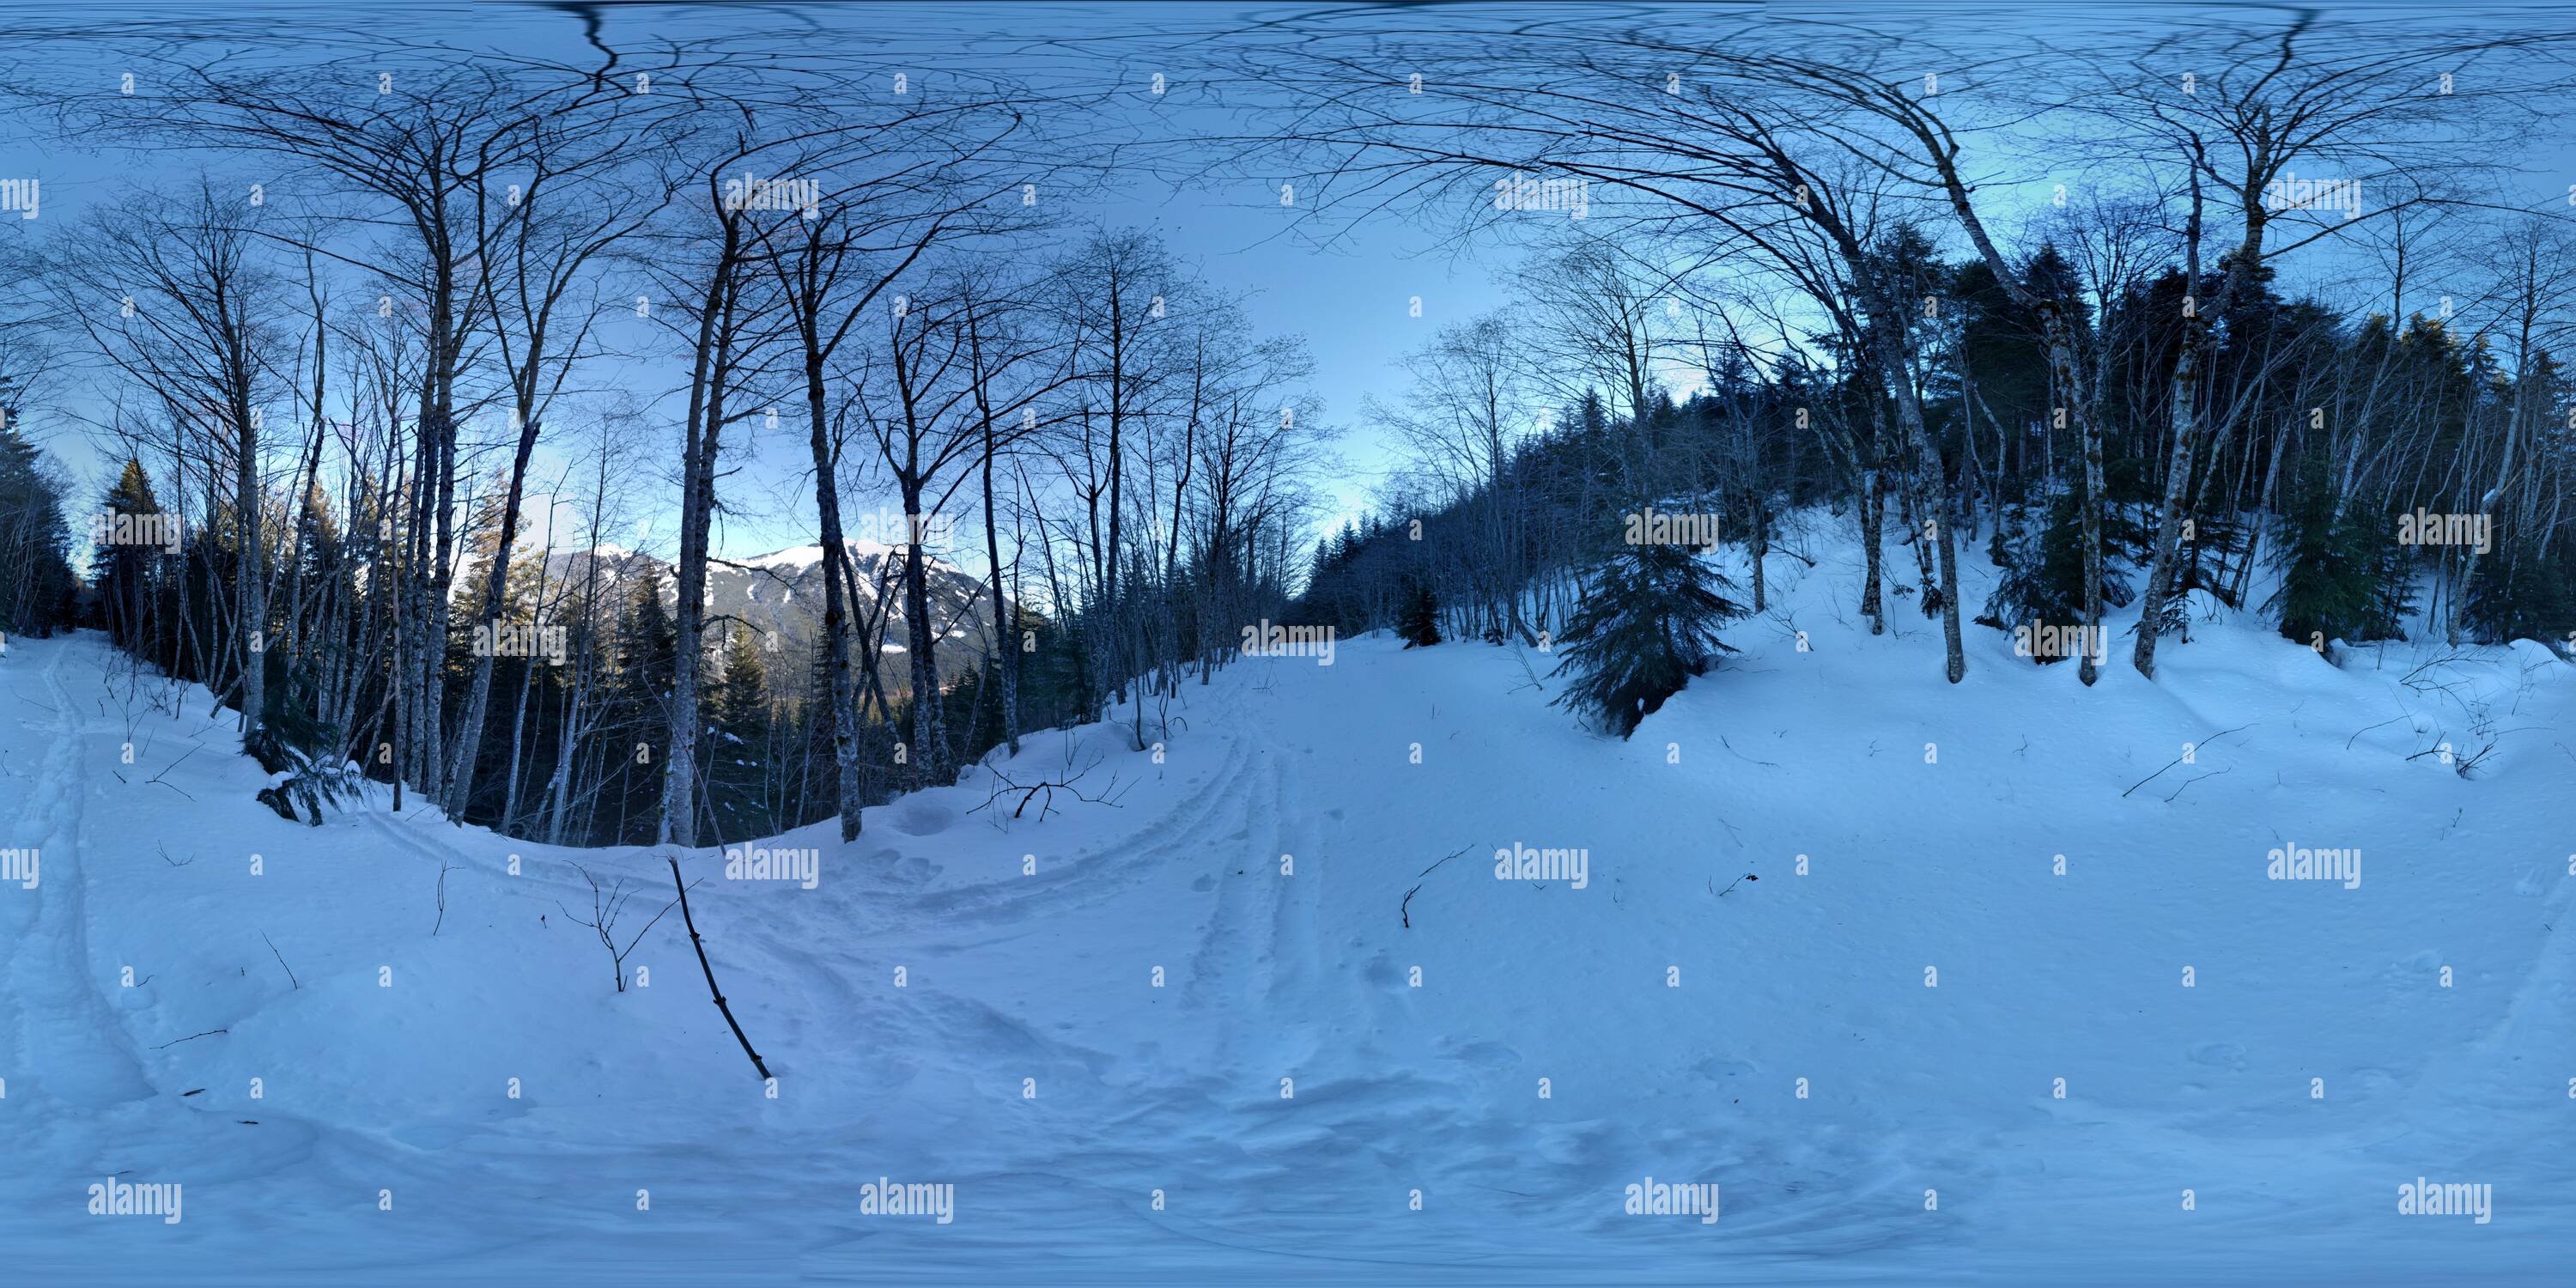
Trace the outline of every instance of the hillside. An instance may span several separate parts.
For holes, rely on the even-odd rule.
[[[1770,563],[1775,612],[1729,632],[1742,654],[1679,694],[1623,744],[1586,733],[1550,704],[1549,657],[1474,643],[1405,651],[1383,637],[1340,641],[1332,659],[1247,660],[1189,689],[1163,754],[1128,750],[1113,725],[1037,736],[1000,775],[1077,782],[1017,816],[993,769],[872,811],[853,845],[817,825],[768,844],[815,855],[814,882],[727,880],[722,854],[685,855],[695,924],[734,1013],[779,1080],[771,1100],[713,1007],[675,910],[642,939],[616,992],[579,865],[640,890],[617,924],[621,941],[669,901],[669,871],[652,852],[552,850],[374,804],[311,829],[269,815],[204,694],[114,682],[96,635],[13,644],[0,664],[0,838],[42,852],[39,880],[0,888],[0,1243],[28,1282],[388,1283],[1082,1282],[1608,1282],[2437,1282],[2470,1254],[2490,1275],[2556,1278],[2576,1244],[2575,1081],[2568,774],[2576,768],[2576,667],[2531,643],[2440,658],[2401,643],[2335,668],[2254,620],[2207,608],[2151,685],[2116,663],[2092,691],[1977,629],[1966,683],[1940,684],[1938,628],[1902,598],[1882,639],[1857,627],[1854,551],[1819,531]],[[109,1176],[185,1183],[184,1221],[86,1217],[85,1187]],[[2401,1184],[2491,1185],[2490,1216],[2398,1217]],[[1623,1213],[1628,1185],[1716,1184],[1719,1219]],[[950,1184],[948,1217],[863,1215],[864,1185]],[[2267,879],[2270,850],[2357,850],[2356,881]],[[1497,879],[1495,854],[1582,850],[1581,879]]]

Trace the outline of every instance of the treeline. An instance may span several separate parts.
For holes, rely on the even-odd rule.
[[[2422,30],[2405,39],[2305,19],[2251,20],[2075,59],[2001,34],[1970,53],[1917,46],[1899,71],[1888,39],[1839,31],[1794,54],[1766,43],[1758,24],[1715,52],[1682,19],[1648,15],[1598,27],[1542,24],[1461,44],[1317,18],[1291,71],[1240,70],[1309,110],[1289,139],[1305,201],[1386,204],[1489,180],[1492,199],[1459,218],[1460,236],[1530,246],[1517,305],[1443,330],[1408,356],[1413,395],[1373,414],[1411,445],[1412,466],[1368,519],[1316,550],[1302,610],[1351,630],[1398,626],[1432,600],[1442,635],[1527,639],[1584,625],[1569,675],[1597,692],[1587,714],[1622,732],[1717,651],[1715,624],[1765,605],[1761,560],[1783,509],[1823,502],[1855,527],[1866,556],[1857,601],[1881,631],[1894,584],[1943,625],[1948,678],[1965,675],[1963,623],[2068,640],[2088,684],[2106,657],[2105,609],[2136,608],[2125,660],[2152,679],[2158,642],[2183,635],[2194,593],[2270,614],[2284,635],[2323,652],[2416,630],[2448,643],[2576,639],[2576,406],[2557,358],[2576,320],[2576,232],[2545,193],[2518,210],[2497,159],[2571,88],[2550,55],[2565,39]],[[1439,47],[1441,72],[1403,98],[1321,93],[1300,80],[1319,61],[1356,80]],[[1733,588],[1660,548],[1719,540],[1749,549],[1755,584]],[[1981,545],[2003,570],[1995,594],[1963,603],[1958,559]],[[2013,182],[2045,198],[2007,213],[1992,192]],[[1974,72],[1925,74],[1923,57]],[[1690,630],[1639,628],[1660,614]]]
[[[1234,654],[1241,622],[1277,614],[1298,571],[1321,429],[1300,341],[1254,333],[1236,290],[1210,281],[1151,234],[1078,222],[1067,213],[1102,180],[1104,144],[1051,126],[1081,105],[1062,90],[844,57],[779,60],[720,40],[582,66],[407,46],[402,72],[357,74],[310,47],[250,66],[213,47],[136,46],[138,92],[12,84],[22,105],[52,112],[62,138],[200,166],[183,184],[137,185],[4,248],[10,336],[43,346],[19,401],[88,426],[124,462],[118,482],[92,499],[9,483],[9,590],[36,629],[75,610],[64,553],[87,517],[98,536],[86,614],[138,660],[241,711],[245,749],[285,778],[267,796],[285,814],[311,818],[366,777],[506,833],[574,844],[737,841],[835,815],[850,838],[867,803],[955,779],[961,767],[1040,728],[1114,716],[1142,746],[1166,737],[1173,697]],[[720,515],[754,512],[809,532],[820,550],[820,620],[809,647],[709,606]],[[787,493],[744,477],[760,441],[804,465]],[[649,561],[618,548],[641,523],[672,553]],[[964,606],[933,585],[968,578]]]
[[[16,414],[15,377],[8,373],[9,359],[25,351],[5,329],[0,329],[0,640],[11,634],[48,635],[77,614],[79,583],[69,561],[72,536],[69,520],[73,485],[27,436]]]
[[[1619,414],[1593,389],[1549,414],[1514,413],[1528,401],[1472,396],[1499,385],[1538,390],[1585,378],[1586,364],[1549,369],[1574,329],[1550,337],[1548,316],[1490,317],[1444,331],[1409,363],[1424,373],[1409,407],[1382,413],[1412,438],[1414,467],[1377,513],[1318,545],[1300,610],[1349,633],[1393,627],[1426,594],[1438,603],[1443,634],[1498,641],[1559,635],[1605,577],[1648,547],[1715,539],[1766,556],[1781,512],[1822,503],[1850,519],[1866,555],[1856,601],[1878,632],[1890,597],[1882,551],[1910,564],[1904,586],[1927,616],[1942,611],[1921,459],[1891,434],[1893,401],[1854,357],[1868,341],[1828,332],[1767,353],[1739,340],[1703,344],[1709,324],[1684,308],[1642,310],[1633,318],[1640,370],[1685,358],[1694,392],[1678,403],[1657,377]],[[2576,476],[2576,391],[2549,352],[2438,316],[2341,311],[2321,299],[2284,300],[2266,269],[2218,321],[2199,395],[2218,411],[2210,448],[2192,465],[2173,587],[2269,614],[2284,636],[2324,650],[2427,630],[2455,642],[2576,639],[2576,531],[2566,507]],[[2086,624],[2087,443],[2062,416],[2046,350],[1979,260],[1943,260],[1919,230],[1901,226],[1867,261],[1929,303],[1907,323],[1926,427],[1948,499],[1938,520],[1983,546],[2003,575],[1972,619],[1997,630]],[[2095,567],[2106,605],[2129,607],[2153,564],[2158,507],[2170,484],[2173,377],[2190,286],[2179,267],[2133,249],[2134,274],[2091,293],[2053,240],[2017,267],[2072,315],[2103,392]],[[2514,244],[2522,284],[2576,270],[2576,242],[2534,237]],[[2563,294],[2502,299],[2514,338],[2572,302]],[[1756,556],[1748,609],[1768,606]],[[1649,300],[1673,285],[1639,281],[1627,293]]]
[[[1223,32],[1157,14],[1069,46],[1020,44],[962,74],[890,35],[830,50],[765,31],[592,47],[596,62],[468,55],[431,43],[280,40],[260,55],[154,32],[119,85],[6,83],[61,141],[152,159],[159,177],[0,245],[0,361],[21,408],[83,419],[129,468],[96,503],[95,613],[142,660],[219,693],[300,814],[347,787],[345,766],[507,832],[583,843],[730,839],[864,808],[1054,723],[1115,717],[1140,747],[1167,738],[1180,686],[1236,656],[1248,627],[1285,617],[1433,637],[1565,642],[1576,707],[1621,730],[1715,658],[1724,622],[1769,607],[1763,560],[1788,509],[1826,503],[1862,537],[1861,614],[1937,617],[1952,683],[1977,623],[2101,640],[2106,610],[2137,609],[2127,662],[2147,677],[2198,593],[2263,611],[2320,652],[2421,627],[2454,641],[2565,636],[2571,622],[2570,396],[2561,373],[2576,255],[2554,194],[2521,201],[2504,160],[2571,99],[2561,34],[2349,27],[2295,13],[2101,35],[2083,56],[2005,31],[1964,46],[1683,9],[1526,24],[1336,9]],[[1177,260],[1157,236],[1077,218],[1087,201],[1161,186],[1227,186],[1323,236],[1382,215],[1447,219],[1465,250],[1520,249],[1512,307],[1410,344],[1407,393],[1365,410],[1409,458],[1372,518],[1310,551],[1324,428],[1302,344],[1251,326],[1241,292]],[[787,645],[708,598],[727,514],[812,533],[820,559],[812,646]],[[7,474],[12,611],[32,629],[66,610],[53,564],[84,510],[31,461]],[[1981,544],[2005,571],[1994,596],[1964,603],[1958,562]],[[1723,541],[1753,554],[1743,587],[1686,551]],[[759,443],[803,468],[792,486],[758,483]],[[667,558],[649,566],[611,548],[643,523]],[[1191,66],[1136,71],[1186,45]],[[863,564],[845,537],[895,550]]]

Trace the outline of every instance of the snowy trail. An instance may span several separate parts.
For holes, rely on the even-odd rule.
[[[121,1042],[124,1030],[100,990],[90,953],[82,826],[88,784],[80,774],[86,763],[72,696],[60,677],[70,651],[49,650],[39,673],[47,711],[24,726],[47,734],[32,760],[38,776],[7,825],[12,843],[32,843],[40,855],[37,889],[13,892],[3,905],[10,909],[9,950],[0,961],[0,990],[19,1000],[10,1066],[44,1071],[24,1080],[20,1092],[93,1113],[149,1097],[153,1093],[130,1047]],[[30,710],[39,704],[21,693],[18,701]],[[39,1116],[28,1112],[15,1120],[32,1122]]]
[[[213,726],[174,719],[122,781],[107,772],[127,731],[93,696],[106,655],[92,638],[21,644],[0,668],[0,705],[23,732],[6,759],[0,843],[43,847],[41,889],[0,888],[0,1236],[109,1281],[161,1282],[172,1250],[244,1266],[243,1283],[516,1281],[564,1245],[603,1250],[574,1281],[721,1283],[817,1278],[1277,1281],[1504,1278],[2066,1282],[2107,1241],[2153,1254],[2137,1281],[2250,1282],[2284,1248],[2354,1284],[2423,1278],[2476,1238],[2535,1268],[2576,1251],[2576,1157],[2564,1150],[2576,1032],[2576,894],[2548,734],[2469,781],[2415,755],[2439,713],[2386,729],[2391,685],[2223,622],[2172,655],[2157,686],[2115,669],[2086,694],[1987,638],[1965,685],[1925,684],[1928,628],[1828,631],[1848,569],[1775,575],[1783,616],[1738,631],[1746,655],[1684,692],[1624,744],[1577,730],[1508,649],[1344,641],[1338,662],[1250,661],[1183,691],[1162,757],[1130,748],[1121,724],[1032,735],[1012,777],[1079,776],[1084,794],[1025,811],[982,776],[876,808],[847,847],[826,824],[761,843],[819,851],[817,886],[726,879],[718,851],[682,856],[714,969],[780,1082],[770,1099],[713,1009],[674,913],[628,963],[649,973],[613,990],[577,865],[636,891],[632,928],[668,901],[669,868],[648,849],[557,850],[378,806],[291,826],[248,800],[262,779]],[[165,1229],[75,1219],[80,1184],[113,1170],[190,1181],[190,1220]],[[2392,1186],[2417,1175],[2497,1184],[2496,1225],[2393,1219]],[[2576,713],[2569,667],[2544,655],[2490,664],[2500,694],[2524,665],[2518,720],[2564,730]],[[1723,1184],[1722,1222],[1624,1216],[1620,1189],[1644,1177]],[[859,1215],[853,1195],[878,1177],[956,1185],[954,1224]],[[2267,846],[2360,844],[2360,887],[2265,881]],[[1492,855],[1513,846],[1583,848],[1586,881],[1496,879]],[[2195,739],[2250,725],[2202,749],[2187,791],[2121,793]]]

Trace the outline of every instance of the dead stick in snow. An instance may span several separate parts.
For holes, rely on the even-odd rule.
[[[277,950],[272,940],[263,931],[263,939],[272,949],[273,954],[280,963],[282,968],[289,976],[292,989],[300,990],[300,983],[293,974],[290,966],[285,963],[281,952]]]
[[[1404,928],[1409,929],[1409,899],[1422,888],[1422,882],[1418,880],[1416,885],[1406,893],[1400,906],[1400,917]],[[1460,850],[1444,857],[1428,867],[1419,875],[1424,878],[1443,864],[1465,853],[1469,847],[1462,847]]]
[[[2134,783],[2121,794],[2124,799],[2139,788],[2145,785],[2176,765],[2183,763],[2185,757],[2194,754],[2198,748],[2214,743],[2217,739],[2253,726],[2250,724],[2217,732],[2193,744],[2189,744],[2192,750],[2168,762],[2154,773]]]
[[[761,1058],[752,1047],[713,978],[712,970],[686,901],[686,889],[675,858],[668,859],[679,894],[679,901],[690,938],[710,988],[711,996],[758,1073],[765,1080],[772,1078]]]

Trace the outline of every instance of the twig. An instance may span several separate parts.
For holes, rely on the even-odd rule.
[[[583,866],[575,862],[576,868],[584,877],[594,891],[594,920],[584,921],[573,914],[558,900],[558,908],[566,913],[568,921],[593,929],[611,956],[616,990],[626,992],[623,964],[643,937],[679,900],[667,905],[621,949],[614,941],[613,926],[625,905],[634,895],[623,890],[624,880],[621,876],[605,891],[597,885],[596,877]]]
[[[2168,762],[2146,778],[2133,784],[2120,795],[2125,798],[2142,786],[2183,761],[2183,756],[2178,755],[2174,760]],[[2193,745],[2194,749],[2214,743],[2217,739],[2253,726],[2251,724],[2217,732]]]
[[[1720,733],[1721,745],[1732,754],[1750,763],[1773,768],[1781,768],[1776,762],[1765,761],[1746,756],[1732,748],[1731,743]]]
[[[679,894],[678,900],[691,941],[699,959],[713,999],[761,1078],[765,1081],[772,1077],[761,1058],[752,1047],[716,983],[700,936],[696,930],[685,896],[686,890],[675,858],[668,859]]]
[[[195,754],[197,750],[201,750],[204,744],[197,744],[192,746],[188,752],[172,762],[151,779],[147,780],[147,784],[160,782],[162,775],[177,767]],[[182,795],[187,795],[183,791]],[[191,795],[190,799],[194,800]],[[162,784],[167,786],[170,784]]]
[[[1409,929],[1409,902],[1411,897],[1421,889],[1422,881],[1418,879],[1416,885],[1406,893],[1400,906],[1400,915],[1403,927]],[[1469,847],[1461,847],[1461,849],[1441,858],[1418,874],[1419,878],[1427,878],[1430,873],[1447,862],[1465,853]]]
[[[291,987],[295,989],[300,989],[300,985],[289,966],[284,961],[281,953],[263,930],[263,940],[272,948],[272,952],[280,963],[282,969],[289,975]]]
[[[218,1029],[196,1034],[156,1046],[155,1050],[164,1049],[168,1046],[200,1037],[228,1033],[228,1029]]]
[[[2350,750],[2361,735],[2370,731],[2408,718],[2407,714],[2401,712],[2401,715],[2380,723],[2357,730],[2347,742],[2345,750]]]
[[[2216,777],[2232,771],[2232,766],[2209,773],[2185,780],[2172,794],[2165,798],[2166,803],[2170,803],[2179,797],[2190,785],[2204,779]]]
[[[1096,760],[1060,780],[1044,780],[1024,785],[1014,780],[997,765],[990,765],[986,768],[998,785],[991,789],[986,802],[967,812],[972,813],[989,807],[1010,792],[1019,792],[1022,798],[1010,817],[1015,820],[1022,817],[1028,804],[1045,794],[1041,806],[1041,822],[1053,813],[1052,798],[1057,790],[1066,791],[1081,802],[1118,807],[1120,791],[1117,774],[1113,772],[1106,788],[1097,794],[1085,793],[1078,784],[1098,762]]]

